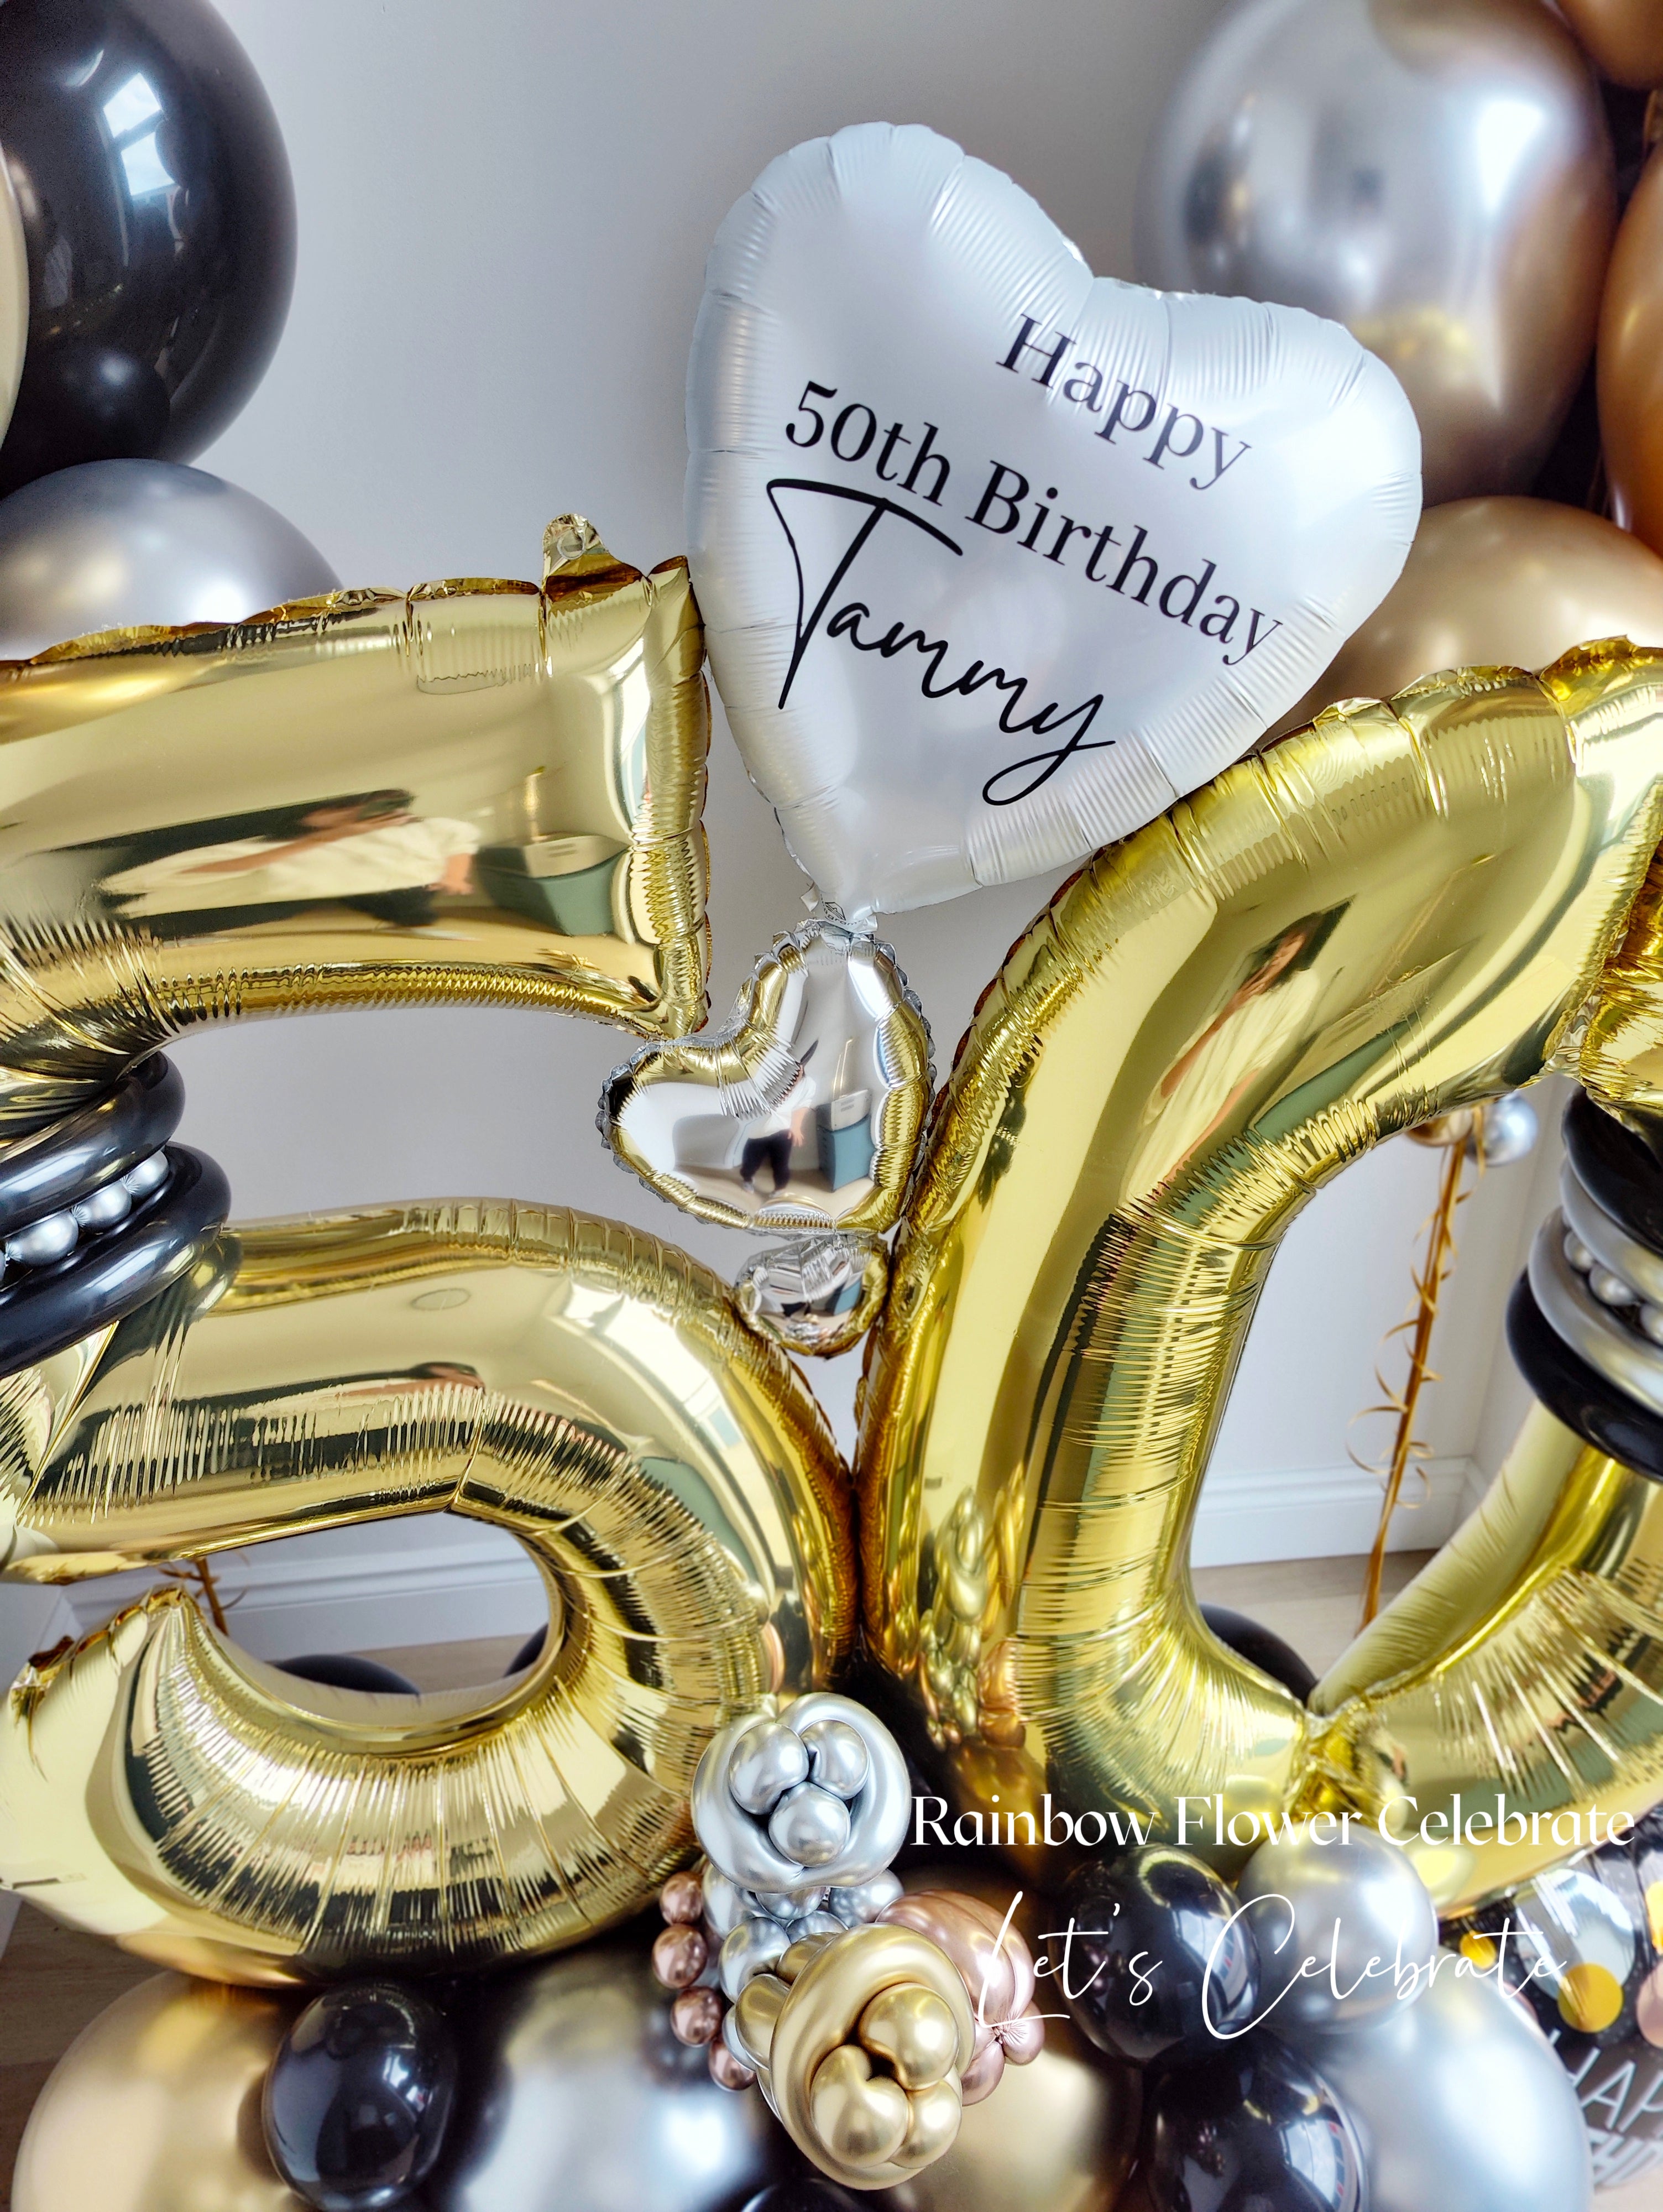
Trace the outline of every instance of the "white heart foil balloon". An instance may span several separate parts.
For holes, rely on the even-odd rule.
[[[1397,578],[1419,516],[1419,433],[1399,385],[1343,327],[1294,308],[1144,289],[1092,276],[1074,247],[1012,180],[926,128],[868,124],[800,146],[775,161],[728,216],[712,252],[689,373],[689,553],[714,674],[747,765],[821,894],[858,917],[932,902],[1074,861],[1145,823],[1224,767],[1298,697]]]

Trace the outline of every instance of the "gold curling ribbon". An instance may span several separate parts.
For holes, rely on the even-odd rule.
[[[701,628],[683,560],[644,575],[614,559],[581,517],[549,526],[543,583],[461,579],[397,594],[358,589],[277,608],[234,627],[117,631],[70,641],[25,663],[0,663],[0,1139],[53,1119],[115,1079],[128,1063],[202,1022],[321,1008],[416,1001],[489,1000],[588,1014],[650,1036],[684,1035],[706,1014],[707,857],[701,823],[708,724]]]
[[[745,1328],[716,1278],[646,1236],[573,1214],[483,1201],[389,1208],[227,1231],[192,1274],[112,1330],[0,1383],[0,1555],[9,1574],[47,1583],[398,1514],[447,1510],[510,1530],[543,1573],[552,1623],[543,1656],[493,1691],[412,1699],[357,1695],[295,1681],[234,1649],[176,1587],[157,1593],[18,1681],[0,1712],[0,1881],[64,1920],[161,1963],[238,1983],[306,1981],[359,1972],[476,1969],[574,1942],[641,1908],[690,1847],[688,1789],[710,1735],[771,1691],[790,1693],[824,1680],[847,1647],[854,1606],[853,1557],[835,1448],[814,1400],[783,1353]]]
[[[1020,1849],[1046,1808],[1135,1814],[1159,1836],[1187,1838],[1226,1869],[1240,1865],[1268,1819],[1324,1803],[1377,1817],[1393,1796],[1416,1797],[1414,1820],[1507,1799],[1526,1813],[1643,1808],[1663,1792],[1663,1494],[1537,1416],[1476,1526],[1375,1626],[1318,1692],[1314,1716],[1205,1632],[1188,1580],[1188,1539],[1208,1456],[1259,1293],[1284,1232],[1314,1190],[1384,1137],[1567,1066],[1603,1099],[1658,1109],[1663,962],[1635,904],[1663,830],[1663,656],[1616,641],[1574,652],[1539,676],[1483,668],[1423,680],[1387,704],[1350,702],[1097,857],[1034,924],[983,1000],[946,1090],[901,1231],[889,1303],[868,1352],[859,1465],[866,1633],[934,1742],[948,1786]],[[1484,1838],[1416,1854],[1446,1911],[1514,1884],[1568,1849],[1528,1820],[1522,1845]],[[945,1638],[941,1600],[960,1597]]]

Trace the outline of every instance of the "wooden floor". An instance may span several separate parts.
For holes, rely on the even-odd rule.
[[[124,1990],[154,1971],[104,1942],[72,1934],[24,1905],[0,1965],[0,2186],[9,2206],[15,2153],[29,2111],[51,2069],[76,2034]],[[1246,1612],[1285,1637],[1320,1674],[1338,1656],[1355,1633],[1363,1563],[1353,1559],[1205,1570],[1194,1577],[1200,1598]],[[459,1687],[499,1679],[520,1639],[510,1638],[373,1654],[426,1691]],[[1598,2197],[1599,2212],[1663,2212],[1663,2172]],[[1399,1554],[1388,1562],[1387,1593],[1400,1588],[1421,1564],[1415,1555]],[[52,2212],[100,2212],[100,2207],[52,2207]],[[1123,2205],[1122,2212],[1147,2212],[1141,2201]]]

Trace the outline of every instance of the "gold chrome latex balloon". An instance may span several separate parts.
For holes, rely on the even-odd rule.
[[[1357,698],[1388,698],[1429,672],[1478,665],[1540,667],[1587,638],[1624,635],[1641,645],[1663,646],[1663,561],[1627,532],[1590,513],[1540,500],[1498,496],[1455,501],[1425,511],[1399,580],[1302,701],[1276,726],[1272,738],[1308,723],[1324,707]]]
[[[232,1981],[285,1983],[367,1972],[472,1970],[574,1943],[645,1905],[691,1843],[687,1797],[701,1752],[716,1729],[767,1696],[823,1680],[847,1645],[854,1594],[840,1466],[820,1410],[783,1353],[743,1326],[723,1285],[695,1262],[628,1229],[564,1212],[486,1200],[384,1208],[225,1231],[192,1273],[109,1331],[0,1382],[0,1555],[11,1576],[47,1583],[398,1514],[447,1510],[510,1530],[545,1580],[552,1627],[542,1656],[490,1692],[391,1699],[303,1684],[237,1651],[175,1588],[153,1595],[67,1651],[27,1668],[0,1713],[0,1881],[52,1914],[158,1961]]]
[[[1559,0],[1562,13],[1602,75],[1631,88],[1646,89],[1663,83],[1663,13],[1654,0]]]
[[[1601,441],[1615,518],[1655,551],[1663,552],[1663,161],[1652,159],[1643,172],[1617,230],[1601,307],[1597,359],[1597,384]]]
[[[1663,1790],[1663,1499],[1620,1469],[1545,1474],[1528,1498],[1503,1480],[1464,1607],[1401,1600],[1326,1687],[1319,1719],[1205,1632],[1188,1582],[1188,1535],[1212,1439],[1259,1291],[1284,1230],[1320,1184],[1391,1133],[1568,1066],[1600,1097],[1656,1107],[1655,1029],[1631,1018],[1636,995],[1659,990],[1663,964],[1639,920],[1608,987],[1630,1013],[1607,1031],[1605,979],[1663,830],[1663,655],[1616,643],[1570,653],[1540,675],[1481,667],[1416,684],[1388,703],[1351,702],[1100,855],[1035,922],[984,999],[944,1096],[901,1231],[889,1298],[868,1354],[859,1461],[866,1634],[933,1742],[950,1790],[1005,1845],[1063,1840],[1047,1812],[1138,1818],[1233,1869],[1267,1817],[1326,1800],[1377,1814],[1388,1785],[1446,1814],[1457,1789],[1546,1809],[1642,1807]],[[1447,1908],[1564,1855],[1545,1834],[1512,1852],[1490,1843],[1423,1869]]]
[[[707,726],[700,625],[681,560],[644,575],[615,560],[579,517],[562,517],[548,532],[543,584],[462,579],[395,593],[351,590],[282,607],[237,627],[106,632],[0,668],[0,1138],[52,1120],[115,1080],[127,1065],[197,1023],[314,1008],[458,999],[586,1012],[641,1033],[679,1036],[703,1018],[707,955],[703,799]]]
[[[300,2202],[272,2169],[262,2138],[258,2106],[264,2077],[297,2008],[291,2000],[162,1975],[126,1991],[83,2031],[49,2076],[33,2107],[19,2149],[11,2197],[12,2212],[305,2212]]]
[[[974,2042],[974,2010],[958,1968],[937,1943],[910,1928],[871,1924],[802,1940],[786,1952],[776,1972],[756,1977],[740,1994],[734,2019],[769,2103],[799,2148],[830,2179],[857,2190],[888,2188],[933,2162],[950,2147],[961,2123],[962,2078],[971,2064]]]

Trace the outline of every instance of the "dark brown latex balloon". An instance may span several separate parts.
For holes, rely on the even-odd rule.
[[[267,364],[286,316],[294,276],[295,228],[292,182],[276,118],[252,64],[222,21],[200,0],[7,0],[0,9],[0,139],[25,228],[31,313],[21,383],[0,456],[0,496],[49,471],[87,461],[130,457],[189,460],[240,410]]]
[[[1663,162],[1654,156],[1641,179],[1619,229],[1610,266],[1600,318],[1598,357],[1598,392],[1601,430],[1616,520],[1657,551],[1663,552]]]
[[[1584,48],[1603,75],[1617,83],[1634,88],[1648,88],[1663,83],[1663,9],[1655,0],[1559,0],[1560,9]]]

